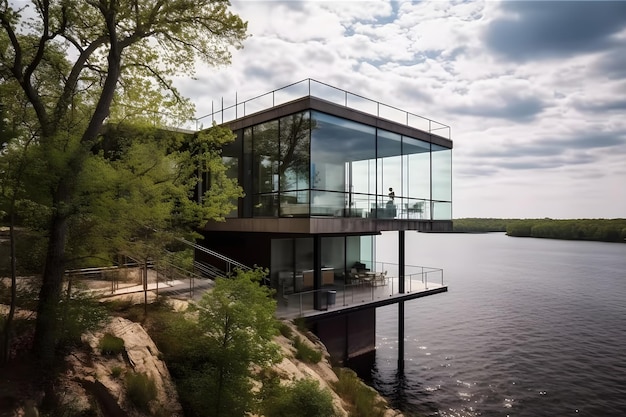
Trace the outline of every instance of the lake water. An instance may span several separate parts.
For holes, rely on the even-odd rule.
[[[407,302],[405,306],[405,373],[397,374],[397,306],[379,308],[377,314],[377,349],[370,383],[408,416],[414,413],[435,416],[626,416],[626,244],[566,241],[508,237],[503,234],[426,234],[406,232],[407,263],[444,268],[444,276],[449,292]],[[377,244],[379,261],[396,262],[397,234],[380,236]]]

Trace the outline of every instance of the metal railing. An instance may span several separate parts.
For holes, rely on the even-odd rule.
[[[451,138],[451,130],[450,126],[422,116],[364,97],[313,79],[308,78],[240,102],[235,97],[235,103],[225,107],[223,97],[218,110],[212,108],[211,112],[196,119],[196,131],[202,128],[202,120],[206,118],[210,125],[214,122],[223,124],[254,113],[281,105],[302,97],[311,96],[395,122],[419,129],[449,139]]]
[[[195,243],[189,241],[183,238],[178,238],[178,240],[194,248],[195,249],[223,262],[226,267],[224,271],[227,275],[233,273],[235,269],[239,269],[243,271],[248,271],[252,269],[252,268],[226,256],[214,251]],[[201,271],[210,269],[212,274],[216,271],[221,271],[217,267],[204,263],[198,262],[194,262],[194,266],[198,263],[199,268]]]
[[[278,292],[277,316],[287,318],[298,317],[319,310],[335,310],[360,304],[364,304],[412,293],[428,291],[444,287],[443,269],[423,266],[405,265],[404,293],[400,293],[400,279],[398,275],[398,264],[382,262],[375,262],[370,269],[370,275],[382,274],[386,271],[385,279],[378,281],[374,278],[367,280],[350,281],[345,278],[349,275],[344,275],[344,279],[335,281],[334,285],[321,289],[287,293],[281,288]],[[317,292],[318,306],[315,306],[315,298]],[[362,276],[366,274],[362,273],[357,275]]]

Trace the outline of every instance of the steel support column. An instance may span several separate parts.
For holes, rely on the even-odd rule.
[[[319,310],[325,309],[322,304],[326,301],[322,300],[321,289],[322,285],[321,264],[322,266],[321,257],[321,239],[320,235],[314,235],[313,238],[313,272],[314,294],[314,309]]]

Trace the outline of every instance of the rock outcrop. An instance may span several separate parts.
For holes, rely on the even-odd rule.
[[[142,416],[147,413],[136,409],[127,398],[124,376],[130,372],[146,374],[156,384],[156,399],[150,402],[148,411],[154,415],[158,411],[159,415],[182,417],[183,413],[179,403],[176,389],[165,364],[160,358],[158,349],[148,334],[140,324],[115,316],[100,332],[83,334],[83,341],[87,343],[91,351],[77,351],[66,357],[67,373],[59,382],[65,395],[63,402],[78,410],[85,410],[91,407],[90,402],[96,401],[99,407],[107,417]],[[124,340],[124,350],[121,355],[107,356],[100,352],[99,343],[105,332]]]

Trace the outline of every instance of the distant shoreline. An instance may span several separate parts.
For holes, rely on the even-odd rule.
[[[626,219],[506,219],[484,218],[461,218],[453,220],[453,231],[443,233],[480,233],[505,232],[507,236],[518,237],[528,237],[566,240],[597,241],[615,243],[626,243]]]

